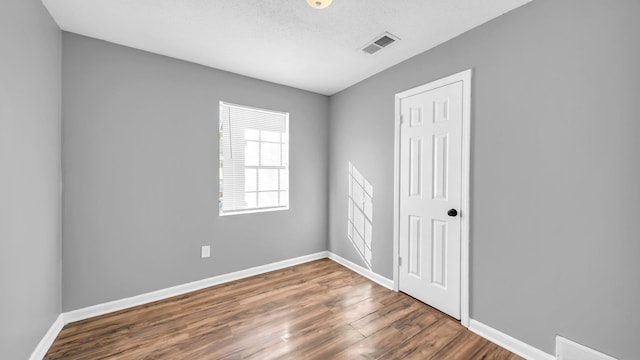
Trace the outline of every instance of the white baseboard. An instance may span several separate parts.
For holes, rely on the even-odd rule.
[[[616,360],[615,358],[565,338],[560,336],[556,336],[556,352],[558,360]]]
[[[359,274],[393,291],[393,280],[386,278],[348,260],[343,258],[340,256],[328,251],[328,258],[338,263]]]
[[[63,313],[64,324],[66,324],[117,311],[184,294],[190,292],[225,283],[261,274],[304,263],[328,257],[327,251],[322,251],[317,253],[260,266],[238,271],[180,285],[139,295],[127,298],[87,307]]]
[[[221,275],[131,297],[92,306],[63,313],[59,315],[31,355],[30,360],[41,360],[44,356],[65,324],[141,305],[217,285],[289,267],[324,258],[328,258],[365,277],[393,291],[393,280],[386,278],[329,251],[321,251],[321,252]],[[516,354],[530,360],[554,360],[555,356],[551,355],[473,319],[470,319],[470,330]]]
[[[491,327],[473,319],[470,319],[470,323],[469,330],[502,347],[528,360],[556,360],[555,356],[547,353],[497,330]]]
[[[328,258],[371,280],[389,289],[393,289],[393,281],[349,261],[337,255],[327,251],[322,251],[317,253],[260,266],[238,271],[180,285],[110,302],[95,305],[63,313],[64,324],[70,323],[145,304],[199,290],[209,287],[257,275],[304,263],[324,258]]]
[[[32,353],[29,359],[32,360],[42,360],[58,335],[62,329],[64,325],[63,315],[60,314],[45,334],[36,347]]]

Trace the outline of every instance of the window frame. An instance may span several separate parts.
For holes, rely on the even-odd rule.
[[[289,120],[290,116],[289,112],[284,112],[219,101],[219,137],[218,142],[219,152],[219,182],[218,187],[219,201],[218,216],[226,216],[257,213],[290,210],[290,204],[290,135]],[[256,186],[255,190],[248,191],[243,187],[244,194],[253,193],[256,198],[256,205],[259,205],[259,193],[276,193],[278,205],[281,201],[281,196],[285,193],[287,197],[286,205],[258,207],[223,211],[222,204],[224,200],[224,186],[223,169],[224,165],[223,144],[223,110],[225,107],[230,109],[235,108],[243,110],[271,114],[284,117],[285,127],[285,131],[279,133],[279,141],[262,140],[263,132],[270,130],[254,129],[258,134],[258,140],[249,139],[244,135],[245,147],[247,142],[253,142],[258,144],[258,165],[246,165],[246,157],[245,163],[242,167],[245,174],[247,169],[255,169],[256,175]],[[262,165],[262,144],[279,144],[280,150],[280,165]],[[271,170],[278,170],[277,188],[274,190],[260,190],[259,179],[260,169]],[[281,170],[286,170],[286,188],[282,188]],[[246,174],[243,178],[246,185]]]

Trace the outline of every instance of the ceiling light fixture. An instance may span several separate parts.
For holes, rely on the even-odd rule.
[[[315,9],[322,9],[326,8],[331,5],[331,4],[333,0],[306,0],[309,5],[310,6]]]

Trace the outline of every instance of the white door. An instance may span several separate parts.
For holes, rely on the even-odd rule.
[[[400,130],[399,227],[399,290],[406,293],[455,318],[460,319],[461,307],[461,218],[462,193],[463,141],[462,137],[463,121],[463,81],[459,80],[426,90],[400,99],[401,126]]]

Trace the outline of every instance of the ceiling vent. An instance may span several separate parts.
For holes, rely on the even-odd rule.
[[[387,32],[386,32],[381,35],[377,37],[372,41],[368,43],[363,47],[362,46],[362,51],[368,54],[373,54],[401,39],[399,38]]]

